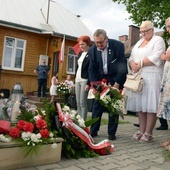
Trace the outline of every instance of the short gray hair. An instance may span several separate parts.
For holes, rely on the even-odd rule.
[[[98,29],[94,32],[93,36],[97,37],[102,34],[104,37],[104,38],[107,37],[107,34],[105,30],[103,29]]]
[[[149,29],[154,28],[154,24],[150,21],[143,21],[140,27],[140,28],[143,27],[147,27]]]

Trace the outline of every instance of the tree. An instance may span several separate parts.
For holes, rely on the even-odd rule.
[[[169,11],[170,9],[170,2],[167,0],[113,0],[111,1],[116,2],[119,4],[124,4],[126,7],[127,12],[130,14],[130,18],[135,24],[139,25],[145,20],[149,20],[153,22],[155,27],[161,29],[162,27],[165,31],[165,21],[170,15]],[[168,35],[167,32],[164,32],[164,36],[163,34],[164,39],[166,39]]]

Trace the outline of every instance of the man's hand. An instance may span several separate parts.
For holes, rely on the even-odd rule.
[[[114,83],[113,88],[115,88],[119,90],[119,85],[116,81],[115,84]]]
[[[89,89],[89,85],[86,85],[85,87],[85,91],[88,91]]]

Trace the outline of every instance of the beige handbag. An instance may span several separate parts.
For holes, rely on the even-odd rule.
[[[141,76],[142,65],[142,61],[141,64],[141,69],[138,71],[139,72],[133,75],[127,74],[125,83],[124,84],[124,88],[128,89],[129,90],[134,92],[141,93],[143,89],[144,80],[143,79]]]

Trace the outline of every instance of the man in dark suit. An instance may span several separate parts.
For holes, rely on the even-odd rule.
[[[107,82],[117,89],[122,89],[126,78],[127,70],[127,61],[125,57],[124,50],[124,44],[116,40],[114,40],[108,39],[106,31],[102,29],[97,29],[99,30],[96,30],[93,36],[94,36],[94,43],[96,44],[91,47],[90,47],[88,52],[90,57],[89,76],[90,82],[100,81],[104,78],[107,79]],[[92,125],[90,131],[92,137],[98,136],[98,132],[100,127],[101,119],[102,115],[105,110],[105,108],[96,100],[95,100],[93,105],[92,114],[92,118],[100,117],[99,118],[99,120]],[[116,139],[115,133],[116,134],[117,129],[118,125],[119,116],[110,116],[108,113],[108,119],[109,117],[108,124],[108,137],[111,141]]]

